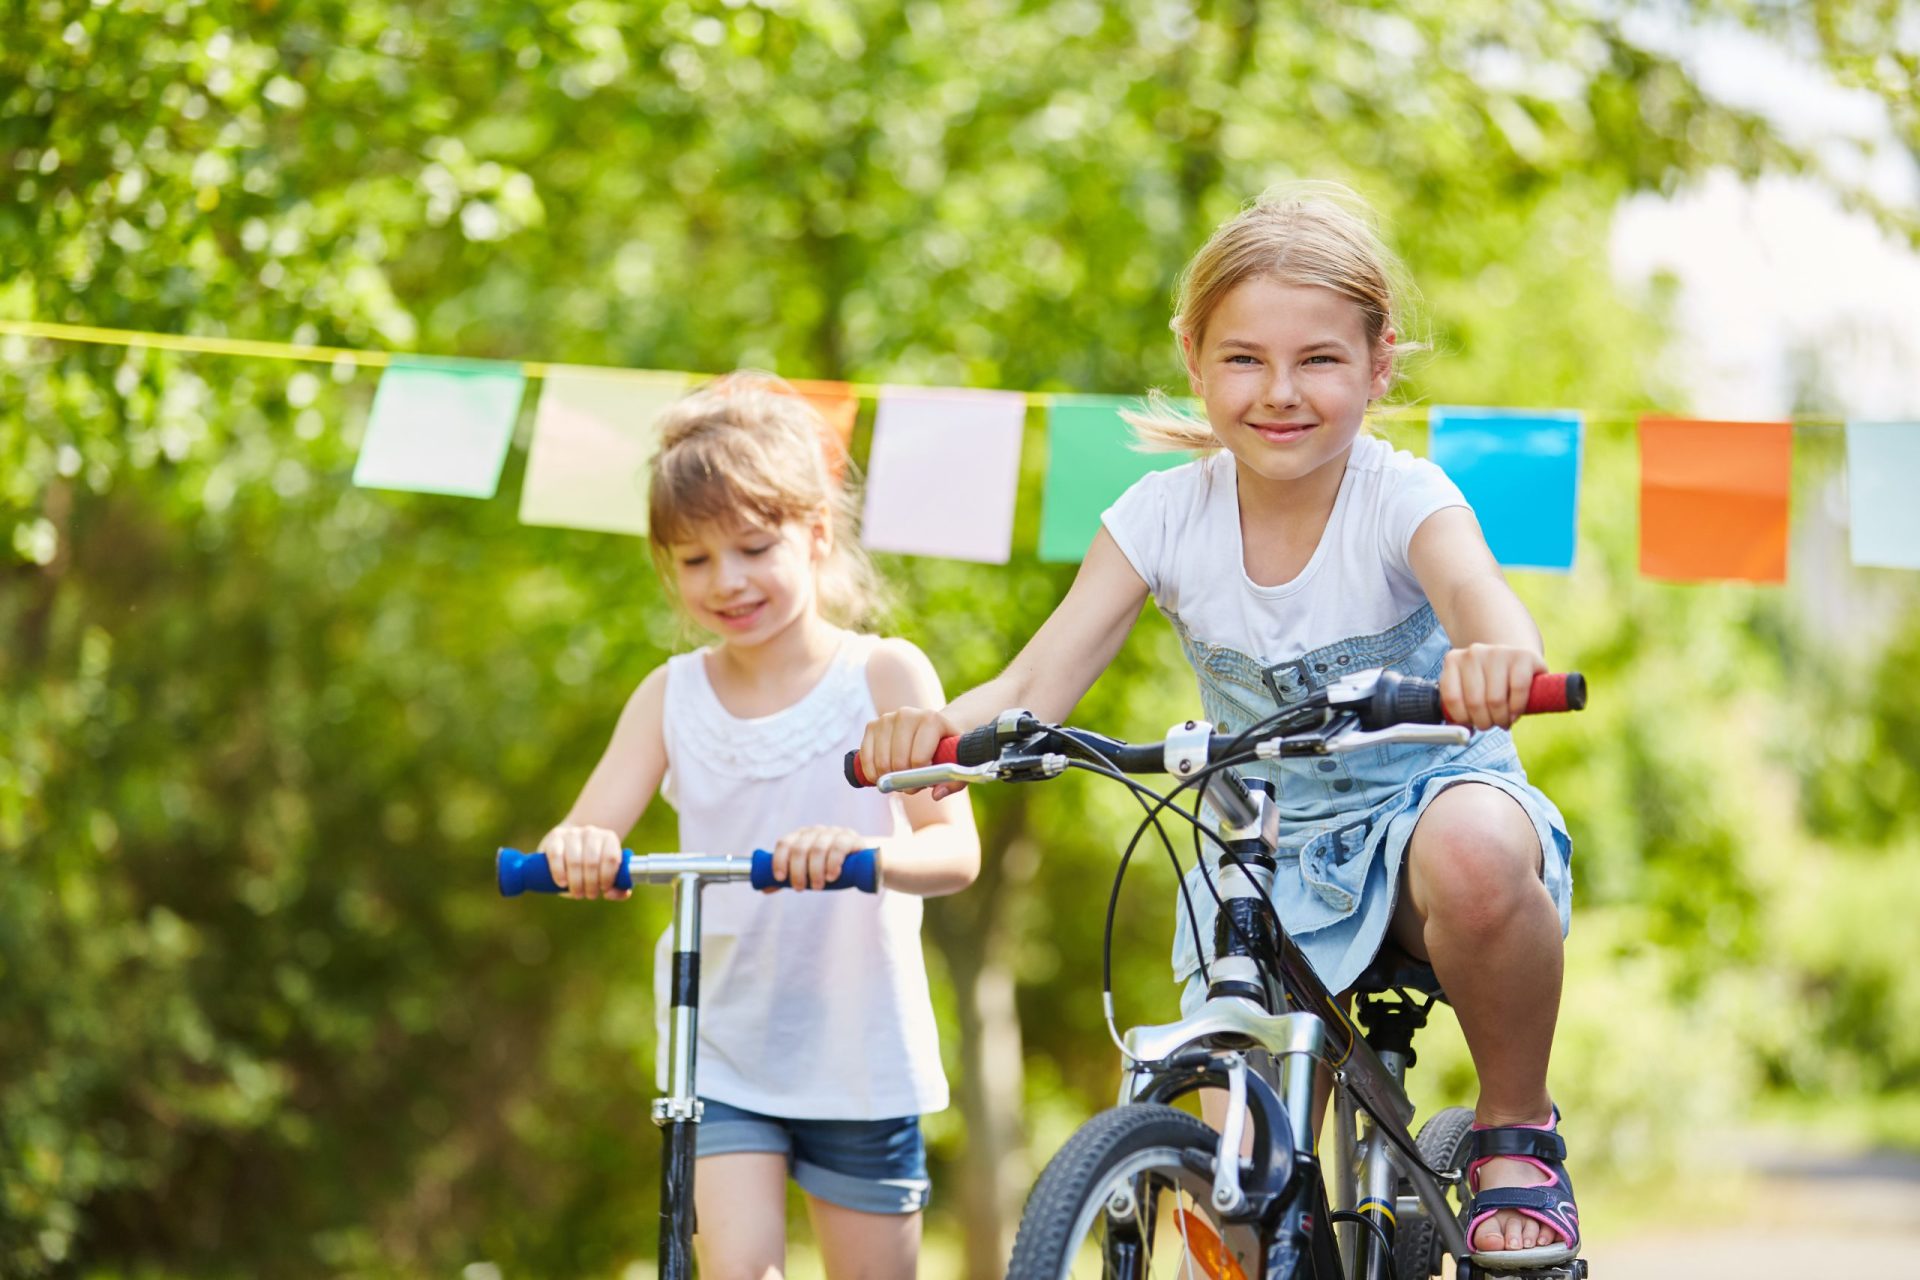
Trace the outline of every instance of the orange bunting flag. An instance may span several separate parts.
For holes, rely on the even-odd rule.
[[[822,440],[830,471],[836,481],[843,477],[850,455],[851,441],[859,406],[858,396],[850,385],[842,381],[788,380],[794,391],[820,414],[829,431]]]
[[[1641,491],[1640,570],[1647,576],[1677,580],[1734,579],[1767,582],[1784,582],[1787,570],[1792,441],[1791,423],[1710,421],[1647,416],[1640,420]]]

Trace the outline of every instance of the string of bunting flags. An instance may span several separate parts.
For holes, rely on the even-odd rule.
[[[495,496],[530,378],[542,381],[519,504],[522,523],[646,535],[645,470],[659,413],[699,379],[691,373],[452,359],[0,320],[0,334],[295,360],[347,361],[383,369],[352,479],[358,486],[487,499]],[[1041,561],[1077,562],[1091,543],[1102,511],[1142,474],[1184,461],[1181,455],[1136,453],[1121,414],[1136,398],[795,380],[791,387],[821,413],[835,458],[846,458],[861,401],[875,401],[861,540],[872,550],[991,563],[1010,560],[1025,419],[1030,406],[1045,409],[1047,455],[1037,553]],[[1794,421],[1738,422],[1644,415],[1637,418],[1641,487],[1640,569],[1660,579],[1780,582],[1786,578]],[[1431,455],[1473,504],[1496,558],[1507,567],[1569,572],[1574,564],[1585,415],[1578,411],[1438,406],[1375,415],[1401,421],[1426,419]],[[1845,422],[1852,560],[1863,567],[1920,568],[1920,422]]]

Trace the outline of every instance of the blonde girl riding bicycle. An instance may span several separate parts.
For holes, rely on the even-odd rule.
[[[1432,964],[1456,1010],[1479,1075],[1469,1234],[1476,1265],[1497,1270],[1550,1266],[1576,1256],[1579,1224],[1547,1082],[1571,900],[1570,841],[1558,809],[1527,780],[1507,732],[1544,664],[1540,633],[1500,572],[1469,506],[1440,469],[1365,433],[1367,408],[1390,389],[1401,344],[1394,264],[1352,193],[1322,184],[1266,197],[1218,229],[1183,274],[1173,325],[1193,393],[1205,402],[1205,420],[1186,417],[1160,399],[1133,423],[1144,448],[1195,450],[1198,460],[1145,477],[1112,505],[1068,595],[1001,676],[939,710],[908,707],[877,717],[864,734],[860,764],[867,778],[929,763],[937,742],[1021,706],[1049,723],[1062,721],[1117,652],[1149,595],[1173,624],[1196,675],[1206,714],[1223,733],[1244,728],[1347,674],[1379,666],[1439,682],[1449,718],[1487,732],[1463,746],[1386,746],[1334,759],[1275,762],[1257,770],[1273,781],[1284,826],[1275,908],[1330,990],[1347,989],[1387,943]],[[1205,997],[1194,931],[1181,913],[1173,961],[1190,1009]],[[1195,883],[1198,939],[1213,938],[1212,901]]]

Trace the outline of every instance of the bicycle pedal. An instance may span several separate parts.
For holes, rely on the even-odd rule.
[[[1457,1273],[1461,1280],[1588,1280],[1589,1270],[1587,1260],[1578,1257],[1570,1262],[1550,1267],[1508,1270],[1477,1267],[1463,1267]]]

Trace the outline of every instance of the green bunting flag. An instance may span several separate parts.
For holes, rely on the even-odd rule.
[[[1054,397],[1048,416],[1048,461],[1043,493],[1039,559],[1050,562],[1073,562],[1082,559],[1094,540],[1103,511],[1143,475],[1189,461],[1186,453],[1145,453],[1134,450],[1132,430],[1119,415],[1122,409],[1140,406],[1138,398]]]
[[[525,376],[519,365],[494,362],[398,357],[386,369],[377,389],[353,478],[358,486],[483,498],[495,495],[525,386]]]

